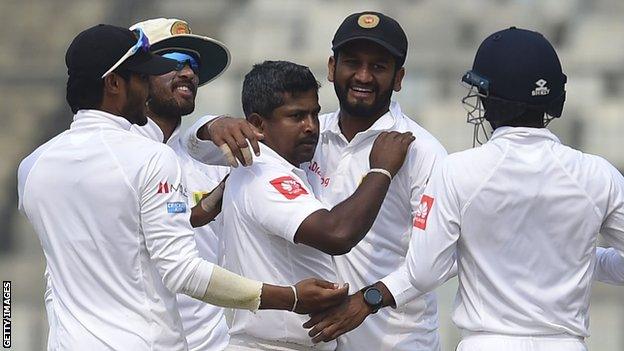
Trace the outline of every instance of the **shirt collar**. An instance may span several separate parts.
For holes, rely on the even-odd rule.
[[[167,145],[172,145],[175,143],[177,143],[181,136],[180,134],[181,124],[180,122],[175,128],[167,142]]]
[[[260,156],[254,156],[254,163],[278,164],[293,171],[297,173],[304,172],[301,168],[296,167],[286,160],[271,148],[267,146],[263,143],[259,143],[260,151]]]
[[[101,126],[99,127],[106,126],[116,129],[130,130],[132,123],[124,118],[101,110],[89,109],[85,109],[77,111],[73,118],[73,122],[70,128]]]
[[[545,128],[516,127],[515,127],[504,126],[506,127],[500,127],[494,130],[490,140],[503,139],[514,139],[518,140],[521,139],[536,138],[549,139],[558,143],[561,143],[558,137],[549,130]]]
[[[155,121],[148,117],[147,122],[144,126],[133,125],[132,128],[134,130],[139,134],[150,139],[159,143],[162,143],[164,139],[164,134],[161,129]],[[181,124],[178,124],[171,135],[166,144],[170,146],[174,145],[178,141],[180,137],[180,128]]]
[[[357,134],[367,134],[371,132],[378,132],[390,130],[396,124],[398,119],[402,116],[402,112],[399,103],[395,101],[391,101],[388,113],[387,112],[376,120],[370,128]],[[340,109],[332,114],[332,115],[322,133],[327,132],[337,135],[342,135],[339,124],[339,119]]]

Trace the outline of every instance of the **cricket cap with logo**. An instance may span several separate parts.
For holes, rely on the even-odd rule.
[[[176,62],[150,53],[149,48],[149,42],[146,36],[139,30],[133,32],[129,29],[105,24],[99,24],[83,31],[76,36],[66,51],[65,60],[70,80],[81,77],[99,79],[103,78],[115,70],[120,69],[142,74],[153,75],[160,75],[176,69]]]
[[[406,58],[408,45],[407,36],[398,22],[390,17],[378,12],[366,11],[349,15],[341,24],[336,32],[332,41],[332,49],[335,53],[343,46],[348,43],[355,40],[368,40],[377,43],[389,51],[396,59],[397,63],[397,68],[403,66]]]
[[[192,54],[198,58],[199,62],[199,86],[207,83],[215,79],[223,73],[229,65],[230,61],[230,53],[226,46],[222,43],[214,39],[204,36],[193,34],[187,22],[176,18],[156,18],[137,23],[130,27],[131,30],[139,28],[143,30],[149,39],[151,44],[151,51],[156,54],[163,54],[168,52],[179,51]]]

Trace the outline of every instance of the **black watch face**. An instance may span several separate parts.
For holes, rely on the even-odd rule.
[[[365,300],[369,305],[374,306],[381,304],[383,297],[379,289],[372,287],[371,287],[364,292],[364,298]]]

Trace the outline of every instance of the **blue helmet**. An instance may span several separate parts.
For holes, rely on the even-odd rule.
[[[534,111],[546,114],[545,125],[552,118],[561,116],[565,99],[565,85],[567,78],[563,71],[558,57],[553,47],[544,36],[537,32],[512,27],[493,34],[486,38],[481,44],[476,54],[472,69],[462,76],[462,81],[470,86],[483,103],[485,107],[485,112],[481,117],[495,124],[510,121],[529,111]]]

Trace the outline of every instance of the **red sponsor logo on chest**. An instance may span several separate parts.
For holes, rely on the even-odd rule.
[[[426,228],[427,220],[429,214],[431,210],[434,200],[435,199],[426,195],[423,195],[420,202],[415,211],[414,217],[414,221],[413,226],[423,230]]]
[[[309,194],[304,187],[298,182],[290,176],[283,176],[270,181],[270,184],[274,187],[283,195],[290,200],[294,199],[301,195]]]

